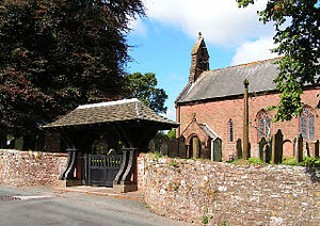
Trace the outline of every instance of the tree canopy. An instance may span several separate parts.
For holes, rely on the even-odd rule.
[[[78,105],[88,103],[120,98],[126,95],[125,88],[125,75],[124,68],[129,59],[127,52],[129,46],[126,41],[126,35],[129,31],[128,23],[130,19],[145,15],[143,4],[141,0],[116,0],[112,1],[98,0],[72,0],[68,1],[62,0],[5,0],[0,3],[0,114],[1,119],[0,126],[1,130],[10,131],[15,134],[29,133],[40,124],[44,124],[53,120],[56,116],[64,114]]]
[[[137,98],[143,102],[149,107],[155,111],[159,113],[166,113],[167,109],[165,106],[165,102],[168,97],[165,91],[161,88],[157,88],[157,84],[158,82],[154,73],[147,73],[143,74],[139,72],[135,72],[127,75],[128,82],[127,89],[128,93],[126,97],[129,98]]]
[[[279,66],[279,74],[275,80],[278,89],[281,93],[279,105],[275,107],[277,111],[275,120],[290,120],[294,116],[300,114],[302,110],[301,95],[305,86],[319,84],[320,66],[320,1],[316,0],[268,0],[266,7],[263,11],[259,12],[260,20],[264,23],[273,22],[275,30],[274,41],[278,46],[273,51],[281,56],[277,62]],[[245,7],[250,4],[254,4],[255,0],[236,0],[240,7]]]

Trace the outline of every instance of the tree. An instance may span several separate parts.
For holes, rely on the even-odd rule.
[[[129,59],[127,52],[126,34],[129,32],[128,23],[130,19],[140,16],[144,16],[144,7],[141,0],[116,0],[112,1],[98,0],[32,0],[5,0],[0,2],[0,106],[1,113],[0,129],[20,135],[33,133],[38,126],[49,122],[59,115],[64,114],[80,104],[122,98],[125,94],[125,77],[124,68]]]
[[[320,66],[320,3],[318,0],[268,0],[266,7],[263,11],[259,12],[260,20],[264,23],[273,22],[275,30],[274,42],[279,45],[272,51],[282,56],[277,62],[279,69],[279,74],[275,80],[277,85],[277,89],[281,92],[279,105],[274,108],[277,110],[275,120],[291,120],[293,116],[300,115],[302,110],[301,95],[305,86],[319,84]],[[254,4],[255,0],[236,0],[240,7],[245,7],[250,4]]]
[[[167,132],[167,136],[168,136],[170,140],[175,140],[176,138],[176,130],[177,129],[173,128]]]
[[[165,107],[165,102],[168,97],[166,93],[163,89],[159,88],[156,88],[158,82],[154,73],[147,73],[143,74],[139,72],[135,72],[137,73],[129,74],[127,76],[128,81],[127,85],[128,95],[125,97],[130,98],[137,98],[143,102],[152,109],[156,112],[161,113],[166,113],[167,107]]]

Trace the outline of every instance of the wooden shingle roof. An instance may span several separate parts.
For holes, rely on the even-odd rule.
[[[177,123],[162,116],[158,114],[138,100],[139,99],[127,99],[115,101],[105,102],[93,104],[82,105],[77,108],[61,118],[51,123],[42,127],[47,128],[72,127],[77,126],[86,126],[98,124],[105,124],[117,122],[137,122],[146,121],[156,123],[162,125],[163,129],[169,129],[173,127],[177,127],[179,125]]]

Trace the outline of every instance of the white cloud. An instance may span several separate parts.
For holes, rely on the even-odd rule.
[[[176,117],[176,110],[173,106],[172,108],[168,107],[166,114],[160,114],[163,116],[167,118],[175,121]]]
[[[279,56],[276,54],[271,52],[271,48],[272,49],[276,47],[273,41],[272,37],[262,37],[257,40],[252,42],[248,41],[243,43],[236,49],[236,53],[233,58],[231,63],[232,65],[236,65],[255,61],[273,58]]]
[[[146,36],[147,34],[147,29],[145,25],[144,25],[142,20],[139,18],[137,19],[131,19],[129,24],[129,28],[132,29],[132,33],[138,34],[138,35],[142,36]]]
[[[261,10],[266,4],[266,0],[257,1],[255,4],[244,9],[239,9],[235,0],[173,0],[145,0],[145,4],[147,9],[147,13],[150,19],[156,20],[164,24],[176,27],[191,37],[196,37],[200,30],[204,35],[206,41],[213,44],[229,46],[233,47],[238,45],[238,43],[248,39],[254,39],[260,36],[273,33],[273,28],[269,25],[264,25],[258,21],[257,10]]]

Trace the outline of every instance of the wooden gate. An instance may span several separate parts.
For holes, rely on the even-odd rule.
[[[86,180],[88,185],[93,185],[111,187],[113,186],[113,181],[120,168],[120,167],[122,160],[122,155],[108,155],[110,156],[102,155],[92,155],[88,154],[86,160],[86,170],[87,180]]]

